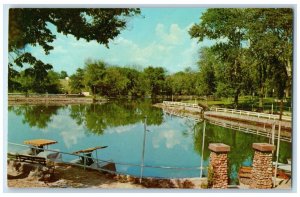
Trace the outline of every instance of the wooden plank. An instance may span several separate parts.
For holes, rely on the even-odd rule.
[[[244,173],[251,173],[252,169],[252,167],[248,167],[244,166],[240,168],[239,172]]]
[[[251,174],[245,173],[239,173],[239,178],[251,178]]]
[[[98,149],[102,149],[107,147],[109,146],[99,146],[91,148],[80,150],[72,153],[74,154],[85,153],[89,153],[93,151]]]
[[[49,145],[57,143],[57,141],[44,139],[35,139],[33,140],[28,140],[24,141],[24,145],[25,144],[36,146],[42,146]]]
[[[28,161],[26,162],[39,163],[45,165],[46,163],[46,159],[42,157],[33,156],[25,155],[16,155],[17,160],[24,162]]]

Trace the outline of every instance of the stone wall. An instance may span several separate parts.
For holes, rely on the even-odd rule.
[[[227,188],[228,183],[227,166],[227,153],[219,154],[220,153],[211,152],[210,157],[210,165],[212,166],[213,170],[213,188]]]
[[[255,150],[253,161],[252,174],[250,188],[259,189],[268,189],[272,188],[272,151],[274,147],[274,146],[269,144],[263,143],[255,143],[254,142],[253,147]]]
[[[212,152],[210,154],[210,166],[212,167],[213,171],[213,181],[212,188],[218,188],[223,189],[227,188],[228,184],[228,178],[227,171],[228,161],[227,154],[230,150],[230,147],[227,145],[219,143],[211,143],[213,144],[209,144],[209,148]]]

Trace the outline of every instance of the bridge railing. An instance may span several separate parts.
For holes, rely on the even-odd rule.
[[[194,108],[201,109],[203,108],[199,106],[200,105],[188,103],[178,102],[167,101],[163,101],[164,106],[165,105],[172,106],[181,106]]]
[[[269,114],[256,112],[240,110],[224,108],[217,108],[214,107],[210,108],[211,111],[222,112],[236,114],[250,116],[261,118],[271,119],[275,120],[279,120],[280,115]],[[292,117],[290,116],[282,116],[282,120],[289,121],[293,120],[292,119]]]
[[[266,130],[253,129],[246,127],[235,125],[229,123],[225,123],[213,120],[209,120],[209,123],[226,128],[227,128],[240,131],[245,133],[249,133],[270,138],[272,134],[271,131],[269,132]],[[278,138],[282,141],[290,142],[292,141],[291,137],[285,136],[280,136],[280,139],[277,132],[274,136],[274,139],[278,139]]]

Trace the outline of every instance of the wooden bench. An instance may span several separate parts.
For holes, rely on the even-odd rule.
[[[37,163],[44,165],[46,165],[46,159],[43,157],[34,156],[28,155],[22,155],[18,154],[17,156],[16,154],[16,159],[22,162],[26,162]]]

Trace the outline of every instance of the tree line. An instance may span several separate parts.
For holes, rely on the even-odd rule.
[[[123,67],[111,65],[108,64],[103,61],[91,60],[87,60],[84,67],[77,69],[76,73],[70,76],[70,80],[69,84],[72,92],[77,93],[84,91],[88,91],[95,94],[112,97],[125,96],[141,97],[148,96],[155,97],[165,95],[170,95],[174,94],[179,95],[195,95],[196,93],[195,89],[197,78],[197,72],[189,69],[169,75],[167,71],[162,67],[149,66],[143,69],[133,67]]]

